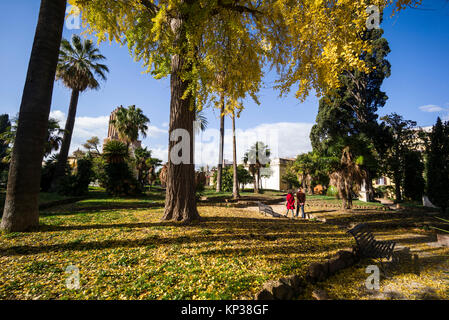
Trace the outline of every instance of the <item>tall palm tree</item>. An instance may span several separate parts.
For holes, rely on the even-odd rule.
[[[38,201],[44,145],[47,132],[47,128],[58,56],[59,47],[61,42],[67,0],[42,0],[31,54],[19,114],[19,123],[10,166],[7,190],[3,216],[0,228],[8,232],[25,231],[37,227],[39,223]]]
[[[195,121],[197,121],[199,125],[197,129],[201,131],[205,131],[206,130],[208,126],[208,122],[207,118],[202,110],[195,109]]]
[[[125,160],[129,158],[129,152],[127,147],[126,144],[120,141],[114,140],[110,140],[112,141],[107,142],[104,147],[103,157],[105,158],[108,163],[121,163],[125,162]]]
[[[148,128],[147,124],[151,121],[143,113],[141,109],[135,107],[137,106],[133,105],[127,108],[119,107],[116,113],[116,118],[111,121],[118,133],[120,139],[127,144],[128,147],[138,141],[139,133],[145,138],[147,134]]]
[[[96,77],[106,81],[106,73],[110,71],[107,66],[98,62],[106,59],[94,45],[91,40],[86,40],[82,41],[78,35],[73,35],[70,42],[63,38],[61,45],[58,64],[56,74],[56,79],[61,81],[66,87],[71,89],[72,91],[68,115],[66,122],[63,140],[53,183],[53,190],[57,185],[59,180],[64,174],[64,170],[69,152],[74,125],[75,123],[79,94],[88,89],[99,89],[100,85]]]
[[[260,172],[261,168],[266,167],[269,163],[269,159],[271,152],[267,145],[262,142],[258,141],[252,146],[250,148],[244,155],[243,162],[248,165],[249,171],[253,177],[254,187],[254,193],[259,193],[260,177],[261,176]]]
[[[195,107],[195,110],[194,121],[196,121],[196,127],[194,127],[194,133],[195,135],[206,130],[208,125],[208,121],[207,118],[204,113],[203,110],[199,110],[199,109]],[[195,164],[195,145],[194,145],[192,149],[193,157],[193,161]],[[195,143],[195,139],[194,142]]]
[[[233,111],[231,116],[232,118],[233,141],[233,198],[236,199],[240,198],[239,189],[238,172],[237,159],[236,144],[235,115],[235,111]]]
[[[354,160],[352,153],[349,147],[343,148],[339,169],[330,174],[330,184],[336,186],[339,192],[339,195],[342,200],[342,209],[346,210],[352,208],[353,193],[358,194],[361,185],[363,181],[366,177],[366,173],[361,167],[359,159]]]
[[[220,192],[222,188],[222,176],[223,164],[224,158],[223,160],[224,146],[224,123],[225,99],[224,94],[222,94],[221,99],[220,120],[220,130],[219,151],[219,159],[217,167],[217,175],[216,192]]]
[[[62,140],[61,134],[65,131],[61,129],[59,125],[59,121],[53,118],[49,118],[48,121],[47,132],[45,141],[44,146],[44,158],[48,157],[51,153],[58,150],[61,144]],[[15,142],[17,133],[18,123],[18,119],[14,119],[13,124],[9,127],[7,131],[0,135],[0,139],[6,142],[7,146],[13,146]],[[5,161],[9,163],[12,155],[10,147],[6,150]]]

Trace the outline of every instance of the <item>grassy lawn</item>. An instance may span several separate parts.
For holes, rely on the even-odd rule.
[[[302,274],[311,262],[321,260],[340,249],[350,245],[351,239],[336,227],[318,223],[262,218],[258,213],[230,208],[199,207],[204,222],[190,226],[160,222],[162,209],[93,211],[78,213],[62,212],[58,209],[44,213],[41,218],[42,229],[38,232],[0,235],[0,279],[3,279],[0,289],[0,299],[218,299],[251,298],[265,281],[294,273]],[[69,290],[65,288],[65,269],[71,263],[81,270],[81,290]]]
[[[442,224],[436,219],[426,214],[426,211],[419,212],[406,210],[396,212],[392,211],[382,212],[374,210],[354,210],[350,212],[343,212],[336,210],[323,210],[312,213],[317,217],[326,218],[328,224],[337,225],[348,225],[360,223],[368,223],[377,240],[396,240],[396,249],[409,248],[412,256],[417,254],[417,260],[406,261],[395,267],[387,268],[387,277],[381,277],[380,290],[376,291],[366,290],[365,281],[368,275],[365,271],[366,266],[380,263],[370,259],[362,261],[352,268],[346,269],[334,276],[314,286],[309,286],[300,299],[312,299],[312,291],[317,288],[324,290],[328,293],[330,299],[438,299],[449,300],[449,248],[434,245],[436,238],[434,232],[429,232],[427,226],[437,225],[441,228],[448,229],[447,225]]]
[[[327,223],[309,221],[266,218],[251,209],[226,208],[203,204],[198,208],[203,222],[187,226],[162,221],[164,195],[160,190],[154,190],[141,197],[123,198],[111,198],[100,189],[93,188],[89,199],[72,204],[48,209],[41,213],[39,232],[0,234],[0,299],[252,299],[264,282],[293,274],[304,275],[309,264],[328,258],[339,250],[353,246],[353,240],[342,226],[352,223],[367,222],[372,224],[376,237],[398,240],[399,244],[411,247],[412,251],[422,255],[423,268],[419,277],[406,269],[395,271],[393,279],[382,281],[382,288],[387,292],[392,286],[404,297],[419,298],[424,288],[438,298],[449,298],[442,288],[445,284],[441,271],[448,261],[449,249],[428,247],[429,233],[416,225],[434,221],[427,214],[355,209],[351,212],[315,208],[314,215],[326,217]],[[366,265],[374,262],[365,261],[354,267],[346,270],[324,282],[308,288],[300,298],[312,299],[311,293],[315,287],[325,288],[331,297],[337,299],[376,299],[361,289],[367,276],[364,272]],[[68,276],[65,271],[70,264],[79,268],[81,289],[69,291],[64,284]],[[414,291],[404,286],[409,278],[418,289]]]
[[[425,234],[415,233],[411,234],[409,229],[395,230],[394,234],[387,232],[377,232],[377,238],[382,239],[395,240],[400,245],[409,247],[412,254],[418,254],[417,264],[413,260],[403,263],[397,267],[387,269],[387,276],[382,276],[379,290],[366,290],[365,282],[368,275],[365,270],[368,265],[377,264],[371,260],[362,261],[353,267],[343,270],[334,276],[314,286],[309,286],[300,299],[311,299],[311,291],[317,288],[324,289],[328,294],[330,299],[358,300],[375,299],[388,300],[392,299],[399,300],[427,300],[449,300],[449,248],[438,248],[430,246],[425,242],[430,241]]]
[[[318,205],[318,206],[323,203],[335,205],[341,205],[341,200],[334,197],[323,195],[308,195],[306,201],[307,199],[306,203],[312,206],[314,205]],[[358,200],[353,200],[353,205],[356,206],[369,206],[378,207],[382,206],[382,204],[377,202],[365,202]]]
[[[49,193],[41,192],[39,196],[39,204],[43,204],[51,202],[66,199],[70,197],[63,196],[56,193]],[[6,191],[4,190],[0,190],[0,210],[3,212],[4,203],[5,199]],[[3,213],[0,213],[0,217],[1,215]]]

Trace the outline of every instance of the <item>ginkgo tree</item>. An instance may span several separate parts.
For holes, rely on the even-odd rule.
[[[367,27],[368,21],[374,20],[367,8],[374,5],[382,12],[387,5],[394,4],[396,11],[410,5],[419,5],[419,0],[317,0],[303,1],[281,0],[98,0],[69,0],[71,4],[81,9],[83,21],[89,32],[97,37],[99,41],[108,40],[127,45],[133,57],[143,62],[146,71],[158,78],[170,75],[171,92],[169,132],[170,134],[166,199],[164,220],[188,221],[199,219],[196,204],[194,187],[193,138],[188,143],[190,150],[182,149],[181,153],[191,160],[175,164],[171,157],[180,150],[174,147],[181,141],[175,133],[181,129],[193,136],[194,108],[201,108],[213,100],[217,93],[216,74],[225,70],[228,74],[225,81],[243,83],[242,87],[222,85],[235,102],[251,88],[249,84],[260,83],[265,66],[275,67],[279,75],[277,86],[282,94],[288,93],[293,86],[297,86],[296,96],[303,101],[313,89],[319,95],[338,85],[338,76],[342,71],[353,68],[368,71],[360,57],[361,52],[370,50],[370,43],[360,37],[361,31]],[[243,58],[242,63],[225,63],[227,57],[234,59]],[[232,109],[238,107],[239,103],[229,103],[226,108]],[[223,40],[231,43],[223,50]]]

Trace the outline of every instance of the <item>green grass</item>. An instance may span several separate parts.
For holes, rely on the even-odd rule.
[[[260,194],[255,194],[252,189],[246,189],[238,191],[242,199],[254,197],[261,198],[273,198],[285,196],[286,193],[284,192],[273,190],[261,190]],[[210,201],[218,200],[226,198],[232,198],[232,192],[216,192],[214,188],[206,187],[206,189],[200,194],[207,197]]]
[[[39,232],[16,234],[12,237],[0,234],[0,280],[0,299],[224,299],[251,298],[264,282],[293,272],[305,274],[306,265],[350,245],[351,239],[342,231],[335,227],[309,222],[262,218],[258,213],[239,209],[204,206],[198,209],[204,219],[201,223],[187,226],[159,221],[163,213],[162,207],[143,210],[89,210],[85,212],[70,212],[58,207],[42,214],[40,220],[42,226]],[[68,290],[65,286],[66,275],[64,271],[70,264],[80,268],[81,290]]]
[[[48,209],[41,213],[40,221],[41,227],[39,232],[0,234],[0,299],[228,299],[253,298],[264,282],[292,274],[304,275],[309,265],[327,258],[340,249],[352,247],[353,240],[339,224],[363,222],[375,223],[379,229],[400,235],[410,231],[398,231],[389,223],[420,223],[428,220],[429,216],[391,212],[375,212],[371,210],[359,210],[353,213],[325,213],[329,223],[325,224],[318,222],[267,218],[254,211],[205,205],[198,209],[204,221],[187,226],[169,222],[161,222],[164,198],[160,191],[152,191],[141,197],[123,198],[112,198],[97,188],[91,190],[91,198],[69,205]],[[81,290],[70,290],[65,287],[67,275],[64,271],[70,264],[79,267]],[[154,202],[159,206],[148,208],[141,207]]]
[[[41,192],[39,195],[39,204],[43,204],[51,202],[66,199],[71,197],[69,197],[60,195],[56,193],[51,193]],[[0,193],[0,209],[1,211],[0,216],[2,215],[3,211],[6,192],[5,190],[1,190]]]
[[[342,201],[342,200],[336,198],[331,196],[321,195],[308,195],[306,199],[306,203],[324,203],[336,205],[341,205]],[[382,205],[381,203],[377,202],[365,202],[358,200],[353,200],[353,205],[356,206],[366,206],[381,207]]]

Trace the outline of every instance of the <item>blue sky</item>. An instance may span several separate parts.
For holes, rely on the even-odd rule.
[[[422,10],[409,9],[392,18],[386,16],[382,26],[392,51],[388,58],[392,65],[392,76],[384,82],[383,90],[387,92],[389,99],[385,107],[379,111],[380,115],[396,112],[408,119],[417,121],[420,126],[431,126],[438,116],[449,118],[449,2],[442,0],[424,1]],[[165,158],[168,139],[167,134],[167,124],[169,116],[169,79],[155,80],[149,75],[142,73],[141,63],[133,61],[126,47],[120,47],[116,44],[102,43],[99,48],[106,59],[111,72],[100,90],[82,93],[79,103],[72,151],[90,136],[95,135],[105,139],[108,115],[117,106],[134,104],[142,109],[151,120],[149,137],[143,141],[158,157]],[[291,95],[280,99],[277,92],[271,88],[275,76],[267,75],[265,88],[259,93],[261,105],[257,106],[250,99],[246,103],[246,108],[237,122],[238,132],[237,139],[240,139],[239,158],[245,147],[255,139],[279,141],[274,154],[289,157],[310,150],[309,131],[315,120],[318,108],[318,99],[312,95],[302,104]],[[0,52],[0,69],[3,75],[0,79],[0,113],[17,114],[19,107],[40,4],[39,0],[0,1],[0,34],[2,41]],[[217,110],[206,110],[210,127],[199,143],[204,163],[215,164],[218,145],[217,139],[219,122]],[[71,92],[58,82],[53,91],[52,116],[64,121]],[[226,136],[225,157],[231,159],[231,135]],[[72,31],[64,28],[64,37],[69,38]],[[230,128],[229,120],[225,128]]]

